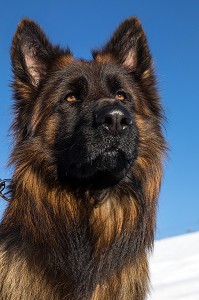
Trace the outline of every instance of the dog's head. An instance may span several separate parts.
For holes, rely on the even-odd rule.
[[[161,135],[160,123],[161,111],[155,87],[151,57],[148,47],[145,34],[137,18],[129,18],[120,25],[110,40],[101,50],[93,51],[93,61],[75,60],[69,49],[65,50],[52,46],[40,28],[33,22],[27,19],[22,20],[15,35],[11,52],[15,79],[14,84],[16,102],[15,106],[17,115],[14,126],[16,133],[17,146],[15,151],[21,151],[31,156],[36,166],[39,161],[45,161],[45,166],[52,166],[48,169],[63,181],[89,181],[113,183],[124,178],[132,166],[144,155],[155,155],[156,150],[154,144]]]

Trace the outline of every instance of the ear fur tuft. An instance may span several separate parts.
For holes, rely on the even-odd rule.
[[[151,65],[151,57],[147,42],[146,36],[142,28],[140,21],[135,17],[131,17],[121,23],[112,36],[108,43],[100,50],[93,51],[93,55],[94,59],[101,57],[106,56],[110,56],[119,63],[123,65],[132,71],[134,71],[140,74],[144,73]]]
[[[48,69],[55,58],[67,52],[57,47],[53,47],[42,30],[36,23],[31,20],[26,18],[27,19],[22,19],[18,26],[17,30],[14,36],[11,51],[11,56],[14,75],[16,83],[21,86],[22,85],[27,88],[32,86],[32,88],[37,87],[46,74]],[[70,52],[68,49],[68,53]]]

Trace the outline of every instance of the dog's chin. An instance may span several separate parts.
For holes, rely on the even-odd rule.
[[[85,183],[93,186],[97,186],[100,188],[109,186],[113,185],[124,178],[129,170],[133,162],[133,157],[127,158],[127,154],[124,153],[124,152],[108,151],[96,157],[96,158],[90,161],[86,162],[82,162],[72,163],[66,172],[67,180],[75,182],[81,182],[81,185]]]

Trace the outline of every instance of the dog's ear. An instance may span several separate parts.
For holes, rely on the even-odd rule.
[[[15,80],[14,84],[15,90],[21,94],[20,91],[24,91],[24,95],[21,95],[22,97],[29,93],[30,90],[36,89],[40,82],[46,75],[49,67],[54,59],[65,52],[58,47],[53,47],[51,43],[48,40],[43,32],[38,25],[31,20],[27,19],[22,19],[18,27],[13,40],[11,51],[11,56],[14,75]]]
[[[138,73],[139,74],[143,74],[151,65],[151,57],[147,41],[146,36],[143,30],[140,21],[135,17],[133,17],[128,19],[121,23],[114,33],[109,42],[100,50],[93,51],[93,55],[94,59],[104,61],[113,59],[115,60],[129,69]]]

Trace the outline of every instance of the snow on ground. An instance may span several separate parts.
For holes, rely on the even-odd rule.
[[[154,252],[151,258],[150,264],[151,274],[151,295],[147,300],[199,300],[199,232],[174,237],[161,240],[155,242]]]

